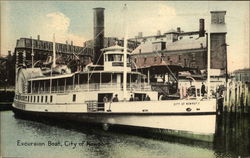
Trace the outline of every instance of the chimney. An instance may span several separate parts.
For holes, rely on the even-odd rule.
[[[204,37],[205,33],[205,28],[204,19],[199,19],[199,37]]]
[[[180,33],[181,32],[181,28],[179,27],[177,27],[177,32]]]
[[[104,48],[104,12],[105,8],[93,8],[94,12],[94,44],[94,58],[93,63],[97,65],[103,65],[103,55],[101,55],[101,49]]]
[[[161,31],[159,29],[157,32],[157,36],[160,36],[161,35]]]
[[[138,38],[139,38],[143,37],[143,33],[142,32],[138,32]]]
[[[40,35],[37,35],[37,39],[40,40]]]

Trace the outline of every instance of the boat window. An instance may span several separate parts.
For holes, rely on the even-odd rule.
[[[77,101],[76,100],[76,94],[73,94],[73,102]]]
[[[47,104],[48,97],[49,96],[45,96],[45,101]]]
[[[122,59],[123,55],[119,54],[120,55],[114,55],[114,61],[122,61],[123,57]]]
[[[41,102],[43,102],[43,96],[41,96]]]
[[[123,61],[123,55],[121,54],[112,54],[108,55],[108,61]]]
[[[37,102],[39,102],[39,96],[37,96]]]
[[[108,61],[114,61],[114,59],[113,55],[108,55]]]
[[[33,102],[35,102],[36,96],[33,96]]]
[[[28,103],[29,101],[29,95],[28,97]]]
[[[53,100],[53,96],[51,94],[50,98],[50,102],[54,101]]]

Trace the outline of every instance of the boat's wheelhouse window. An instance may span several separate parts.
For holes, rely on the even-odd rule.
[[[107,60],[110,61],[123,61],[123,54],[109,54],[105,56],[108,56],[104,59],[106,59],[107,62]]]

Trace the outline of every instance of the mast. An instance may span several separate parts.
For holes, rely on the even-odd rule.
[[[124,100],[126,100],[127,94],[127,30],[128,32],[127,27],[127,7],[125,3],[124,10],[124,24],[125,28],[124,43],[124,57],[123,70],[124,68],[123,73],[123,94]]]
[[[32,63],[32,68],[34,68],[34,58],[33,45],[33,40],[31,35],[31,46],[32,52],[31,53],[32,61],[31,65]]]
[[[211,48],[210,47],[211,43],[209,42],[211,42],[210,35],[210,31],[208,31],[207,36],[208,39],[207,44],[208,42],[207,46],[208,50],[207,55],[208,60],[207,58],[207,81],[208,91],[207,89],[208,93],[207,91],[207,97],[210,98],[210,68],[211,68],[210,64],[212,64],[210,62],[211,58],[210,60],[211,56],[210,58],[211,54]]]
[[[56,54],[55,41],[55,34],[53,34],[53,60],[52,67],[53,69],[56,65]]]

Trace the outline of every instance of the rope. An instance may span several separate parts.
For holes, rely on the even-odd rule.
[[[104,33],[104,29],[98,33],[94,38],[94,39],[98,38],[96,37],[99,36],[103,31]],[[88,83],[92,75],[94,70],[95,70],[95,66],[93,70],[93,72],[92,70],[88,79]],[[98,63],[103,53],[102,51],[101,54],[98,59],[97,62]],[[85,48],[86,48],[86,47],[85,46]]]
[[[158,55],[164,63],[166,67],[167,67],[169,71],[176,81],[178,81],[178,80],[175,75],[171,70],[167,64],[166,63],[164,59],[160,56],[158,51],[155,52],[157,53],[153,55]]]

